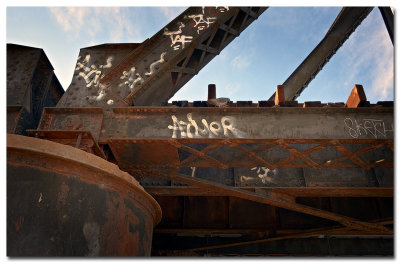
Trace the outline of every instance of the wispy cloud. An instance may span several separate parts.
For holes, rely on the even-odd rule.
[[[364,87],[368,99],[372,101],[389,100],[393,99],[394,74],[393,61],[393,46],[389,38],[386,28],[378,11],[374,10],[375,12],[370,14],[353,35],[349,38],[345,56],[347,57],[347,68],[352,70],[348,72],[348,76],[345,84],[353,85],[356,83],[349,83],[355,81],[364,74],[368,74],[367,78],[370,79],[370,85]]]
[[[223,94],[225,98],[226,97],[231,98],[229,99],[234,100],[233,98],[236,98],[237,92],[241,90],[242,88],[240,84],[238,83],[228,83],[227,85],[222,87],[221,94]]]
[[[121,42],[122,38],[140,39],[140,32],[133,27],[129,18],[129,13],[127,9],[122,7],[49,7],[49,10],[63,30],[69,33],[71,33],[74,38],[83,37],[93,38],[100,33],[108,34],[107,39],[109,39],[113,42]]]
[[[250,66],[251,62],[251,56],[249,55],[237,55],[232,59],[231,64],[234,69],[238,69],[241,70],[245,69]]]
[[[161,6],[163,7],[159,7],[161,12],[168,20],[172,20],[178,15],[182,12],[188,8],[184,7],[171,7]]]
[[[257,55],[256,48],[254,47],[248,47],[244,48],[240,46],[234,45],[232,45],[232,49],[231,50],[225,59],[226,61],[222,62],[225,64],[225,63],[229,63],[231,66],[233,70],[244,70],[248,69],[257,58],[256,53]]]

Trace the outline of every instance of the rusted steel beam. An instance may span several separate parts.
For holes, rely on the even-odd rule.
[[[232,235],[236,234],[245,235],[252,235],[256,234],[260,236],[270,236],[265,242],[271,241],[270,238],[292,238],[293,235],[297,235],[305,237],[307,236],[326,235],[341,235],[364,236],[369,236],[374,235],[369,232],[367,233],[364,231],[356,230],[341,226],[334,226],[330,227],[325,227],[309,229],[305,230],[293,229],[276,229],[269,231],[265,229],[257,228],[223,228],[219,229],[211,228],[160,228],[158,227],[154,229],[154,233],[161,234],[180,234],[203,235]],[[393,225],[394,221],[393,219],[383,219],[381,220],[373,220],[369,222],[373,223],[377,223],[381,225]],[[264,242],[260,240],[254,240],[257,244],[259,241]],[[385,235],[385,234],[381,236],[392,236],[390,235]],[[376,233],[374,234],[378,235],[381,233]]]
[[[273,237],[269,238],[251,241],[246,244],[253,244],[273,241],[276,240],[287,239],[299,237],[317,236],[321,235],[332,236],[360,236],[358,237],[375,235],[386,236],[393,236],[391,235],[382,234],[378,232],[374,233],[366,233],[365,231],[355,230],[349,229],[345,227],[337,227],[335,228],[322,228],[305,231],[293,230],[278,230],[280,229],[274,231],[277,237]],[[249,235],[253,234],[264,235],[271,235],[269,232],[261,229],[208,229],[172,228],[156,228],[153,233],[162,234],[169,234],[212,235]],[[226,247],[241,245],[245,245],[246,243],[242,244],[232,243],[230,244],[226,244]],[[203,248],[198,248],[199,250],[203,250]],[[192,250],[197,250],[196,248]]]
[[[145,172],[142,170],[130,170],[134,174],[150,176],[162,177],[166,178],[190,185],[212,190],[218,192],[223,196],[232,196],[279,207],[298,212],[335,221],[347,227],[364,231],[379,232],[388,234],[392,234],[393,230],[380,225],[361,221],[335,213],[288,201],[286,199],[271,195],[265,192],[265,194],[255,193],[240,189],[235,188],[217,183],[194,177],[189,177],[184,175],[178,174],[177,170],[171,170],[161,173],[157,171],[146,170]]]
[[[283,84],[285,92],[285,100],[288,101],[296,100],[300,96],[301,92],[305,89],[323,67],[337,51],[355,30],[359,25],[368,15],[372,11],[373,7],[344,7],[339,14],[325,36],[321,41],[300,65],[294,71]],[[275,92],[268,100],[273,101],[275,97]]]
[[[190,7],[149,39],[139,45],[123,46],[121,44],[90,47],[81,50],[77,62],[73,81],[57,107],[100,107],[104,108],[119,107],[134,105],[163,105],[187,82],[195,75],[222,50],[265,11],[268,7],[234,7],[223,6],[219,7]]]
[[[360,167],[366,170],[382,167],[393,167],[393,108],[383,107],[341,108],[291,108],[287,107],[269,108],[201,108],[134,107],[130,108],[115,108],[111,110],[104,110],[100,108],[46,108],[37,131],[44,138],[51,133],[64,133],[66,137],[51,135],[58,139],[71,139],[67,132],[89,131],[92,135],[94,146],[109,147],[120,167],[129,168],[143,166],[161,167],[166,166],[199,167],[217,167],[224,169],[231,167],[265,167],[271,170],[279,167],[296,168],[343,168]]]
[[[77,148],[96,155],[106,160],[106,155],[100,147],[89,130],[27,130],[28,135],[38,138],[42,138],[62,144],[67,145],[74,146]]]
[[[32,129],[37,128],[43,108],[55,106],[63,94],[64,91],[53,71],[53,67],[42,49],[12,44],[7,44],[7,133],[21,134],[26,135],[26,129]]]
[[[365,94],[364,90],[362,85],[356,84],[352,90],[347,101],[345,106],[349,108],[356,108],[358,107],[367,100]]]
[[[389,35],[393,45],[394,43],[394,16],[392,11],[390,7],[379,7],[379,9],[381,13],[383,19]]]
[[[274,101],[275,105],[281,105],[283,106],[285,102],[284,87],[283,85],[279,85],[278,84],[277,89],[275,93],[275,99]]]
[[[394,239],[390,237],[381,238],[377,237],[363,237],[351,239],[347,237],[324,237],[318,238],[311,237],[307,238],[299,238],[274,241],[263,243],[209,250],[199,251],[177,251],[169,245],[168,249],[163,249],[165,246],[159,246],[159,249],[154,249],[153,254],[159,256],[174,256],[172,257],[182,256],[186,257],[193,256],[216,257],[259,257],[263,259],[262,257],[316,257],[362,257],[366,258],[371,257],[393,257],[394,253]],[[196,238],[181,237],[179,242],[189,244],[194,243],[201,244]],[[207,238],[208,242],[216,242],[211,238]],[[164,242],[168,242],[168,238],[163,238]]]
[[[245,190],[252,191],[256,188],[262,189],[269,192],[284,193],[297,197],[393,197],[394,189],[386,187],[265,187],[259,186],[257,187],[236,187]],[[220,196],[220,193],[210,190],[202,188],[190,186],[144,186],[145,190],[150,194],[154,196]]]
[[[248,151],[239,151],[234,149],[243,149],[239,144],[254,147],[260,147],[260,145],[267,144],[275,140],[257,139],[180,139],[108,139],[108,143],[120,167],[124,169],[151,167],[161,169],[178,166],[183,167],[217,167],[221,169],[226,169],[230,167],[265,167],[271,170],[284,167],[289,168],[350,168],[354,167],[369,170],[373,168],[389,168],[393,167],[393,152],[385,147],[382,153],[369,144],[375,144],[384,145],[393,143],[393,141],[387,140],[333,140],[314,140],[310,139],[306,140],[284,140],[285,143],[294,143],[308,147],[307,145],[319,144],[323,146],[316,149],[328,149],[321,154],[316,154],[311,158],[305,157],[305,154],[297,152],[294,154],[295,149],[275,148],[270,152],[266,152],[259,156]],[[348,149],[357,148],[361,147],[368,148],[368,150],[375,149],[379,152],[370,152],[367,158],[368,163],[363,161],[354,153]],[[195,149],[205,144],[210,144],[214,146],[211,154]],[[286,156],[292,154],[293,163],[282,162],[282,151],[287,151]],[[335,157],[339,154],[345,155],[346,159]],[[134,156],[127,160],[126,156]],[[347,144],[346,148],[343,144]]]
[[[216,99],[216,85],[214,84],[209,84],[208,87],[208,100]]]
[[[383,235],[383,236],[387,235],[392,236],[392,234],[383,233],[379,232],[371,234],[366,233],[361,231],[356,231],[349,229],[346,227],[335,226],[335,227],[322,228],[305,230],[306,231],[298,231],[298,233],[285,235],[256,240],[232,243],[217,245],[188,249],[190,251],[213,250],[212,249],[231,247],[236,246],[241,246],[245,245],[262,243],[274,241],[279,240],[296,238],[301,237],[308,237],[318,235],[339,235],[343,234],[346,235],[350,234],[367,235]],[[391,222],[386,221],[380,222],[372,222],[379,225],[385,225],[392,224],[393,220],[389,221]]]
[[[91,130],[95,138],[105,142],[109,138],[184,138],[200,140],[209,138],[268,139],[393,139],[393,108],[379,107],[347,108],[295,108],[287,107],[269,108],[265,107],[259,108],[201,108],[195,107],[191,108],[151,107],[133,107],[129,108],[115,108],[108,111],[97,108],[46,108],[38,129],[80,129]],[[92,116],[96,118],[92,120]]]

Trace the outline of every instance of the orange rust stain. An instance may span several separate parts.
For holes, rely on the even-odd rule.
[[[24,222],[24,217],[20,216],[22,217],[19,217],[18,221],[14,223],[14,225],[17,231],[19,231],[21,229],[22,225]]]

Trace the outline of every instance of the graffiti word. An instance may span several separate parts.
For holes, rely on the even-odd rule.
[[[233,127],[235,123],[235,119],[233,117],[225,116],[221,118],[221,121],[214,121],[209,124],[206,119],[202,119],[203,128],[201,129],[197,123],[192,117],[192,113],[187,113],[187,121],[181,121],[174,115],[171,116],[174,125],[168,125],[168,129],[173,130],[172,138],[178,138],[178,134],[182,138],[194,138],[207,137],[211,138],[219,136],[223,134],[224,136],[229,137],[231,133],[235,137],[244,137],[244,133],[241,131]]]
[[[90,54],[87,54],[83,60],[81,56],[78,57],[77,67],[76,65],[75,71],[80,71],[78,74],[77,78],[81,77],[85,80],[86,84],[87,89],[88,88],[93,87],[91,86],[97,87],[102,76],[102,69],[108,68],[112,68],[112,63],[113,57],[111,56],[107,58],[106,63],[105,65],[100,65],[96,66],[96,65],[90,63],[90,58],[91,58]]]
[[[267,182],[271,182],[272,180],[272,178],[267,175],[271,173],[275,175],[276,173],[276,169],[272,170],[269,169],[265,167],[255,167],[250,169],[253,170],[257,169],[257,171],[256,171],[259,178],[261,179],[262,183],[266,184]]]
[[[126,81],[118,85],[121,87],[122,86],[128,86],[132,93],[132,91],[134,91],[136,85],[138,84],[142,84],[144,81],[144,80],[139,73],[135,73],[136,69],[135,67],[132,67],[129,72],[125,71],[123,71],[123,75],[119,78],[122,79],[126,79]]]
[[[216,17],[210,17],[204,18],[204,16],[203,14],[200,14],[196,15],[191,15],[187,17],[194,20],[194,24],[191,24],[191,26],[197,29],[197,32],[199,35],[200,31],[201,31],[210,26],[210,24],[214,23],[216,19]],[[204,9],[203,10],[204,12]]]
[[[166,52],[164,52],[160,55],[160,59],[157,61],[153,62],[150,66],[150,72],[145,73],[146,76],[149,76],[153,74],[155,70],[155,68],[156,66],[165,62],[164,58],[166,54]]]
[[[191,42],[193,37],[191,36],[180,35],[182,34],[182,28],[186,26],[181,22],[179,22],[179,29],[176,31],[169,32],[168,28],[164,28],[164,33],[162,34],[170,36],[171,42],[171,48],[172,46],[174,50],[178,50],[181,46],[182,50],[185,46],[185,43],[189,43]]]
[[[195,22],[189,25],[197,29],[197,31],[198,35],[201,31],[207,28],[209,28],[210,24],[214,23],[216,19],[216,15],[221,12],[221,13],[226,11],[224,10],[229,10],[229,7],[215,7],[215,11],[214,9],[210,7],[205,10],[205,7],[202,7],[202,14],[190,15],[185,18],[191,19]]]
[[[386,127],[386,123],[382,120],[372,119],[364,119],[361,121],[357,122],[357,120],[353,120],[350,118],[346,118],[345,117],[344,122],[345,125],[348,130],[350,136],[354,138],[357,138],[363,135],[367,135],[365,136],[371,135],[376,139],[380,136],[386,138],[387,133],[390,132],[393,134],[393,123],[391,124],[391,129],[389,129],[390,127]]]

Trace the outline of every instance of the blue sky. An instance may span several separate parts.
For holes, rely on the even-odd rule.
[[[232,100],[266,100],[272,95],[278,84],[282,84],[287,78],[321,40],[342,8],[338,7],[270,7],[237,38],[216,57],[176,94],[171,100],[207,100],[207,85],[213,83],[217,85],[217,97],[228,97]],[[54,68],[58,78],[65,89],[69,87],[80,48],[105,43],[117,43],[142,42],[154,34],[187,8],[185,7],[166,7],[155,6],[151,7],[6,7],[6,42],[36,47],[44,49]],[[393,76],[393,47],[378,9],[374,9],[300,96],[297,101],[346,102],[354,83],[363,85],[368,99],[373,103],[382,100],[394,100],[393,89],[394,85]]]

